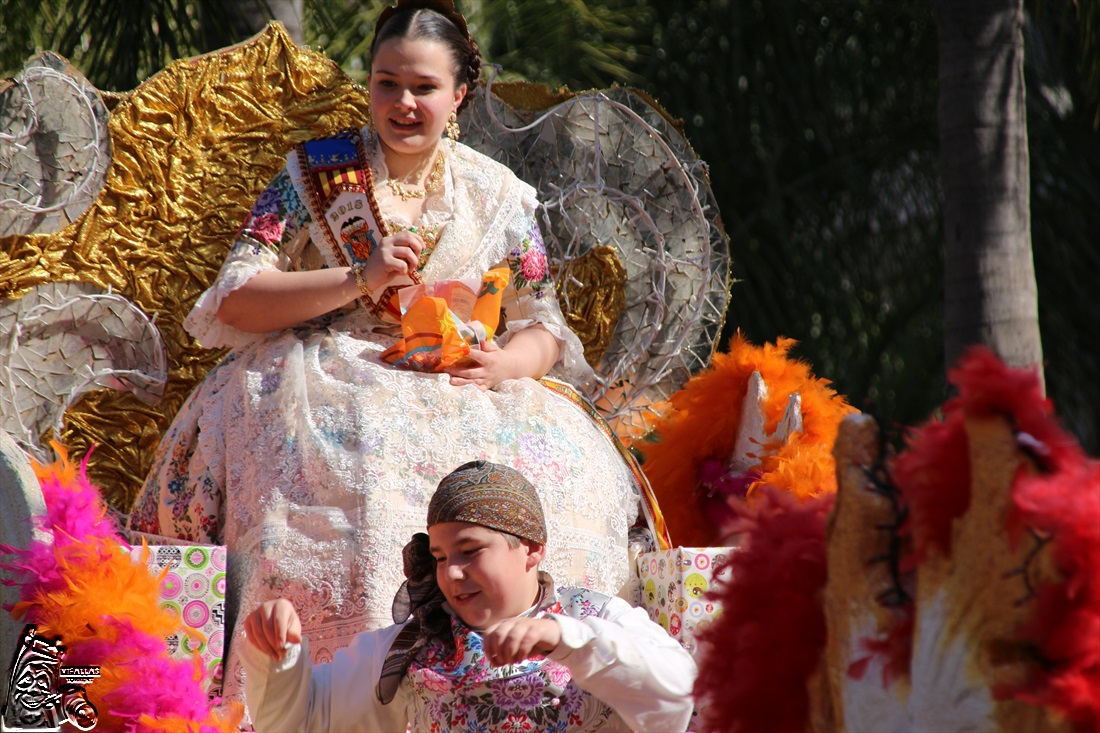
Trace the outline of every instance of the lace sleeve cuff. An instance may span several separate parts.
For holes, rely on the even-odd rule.
[[[242,331],[219,321],[216,315],[221,304],[226,296],[240,287],[261,271],[278,269],[279,254],[249,238],[241,238],[237,242],[210,288],[203,292],[184,321],[184,328],[205,348],[238,347],[259,340],[263,335]]]
[[[594,373],[585,360],[583,347],[579,339],[569,328],[559,306],[542,236],[534,216],[526,221],[527,230],[508,254],[506,260],[511,273],[511,279],[502,303],[503,310],[508,316],[505,327],[499,337],[502,347],[513,333],[537,324],[542,326],[557,339],[560,349],[559,359],[547,375],[569,383],[581,390],[593,379]]]
[[[214,282],[200,297],[184,322],[185,329],[205,348],[237,347],[259,340],[264,335],[245,332],[224,324],[215,316],[225,297],[246,283],[260,271],[289,269],[294,246],[302,242],[310,215],[295,190],[285,167],[269,183],[246,216],[236,240]]]

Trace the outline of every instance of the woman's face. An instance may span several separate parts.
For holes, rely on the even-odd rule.
[[[383,143],[392,151],[402,155],[416,155],[428,153],[440,140],[451,113],[456,110],[466,92],[466,84],[456,85],[451,51],[444,43],[428,39],[393,38],[384,42],[375,52],[369,83],[371,113],[374,125]]]

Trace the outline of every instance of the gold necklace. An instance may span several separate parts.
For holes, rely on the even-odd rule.
[[[427,263],[437,243],[442,227],[438,225],[427,227],[407,226],[401,225],[390,219],[385,219],[386,227],[390,234],[395,234],[401,231],[409,231],[419,235],[423,239],[425,246],[420,255],[417,266],[417,270],[423,270]]]
[[[391,177],[386,182],[390,188],[403,202],[413,198],[423,198],[438,186],[442,178],[444,170],[444,160],[441,150],[437,155],[431,171],[423,187],[407,186]]]

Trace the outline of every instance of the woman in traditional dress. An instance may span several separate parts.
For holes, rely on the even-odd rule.
[[[370,124],[358,131],[299,145],[255,204],[214,283],[199,299],[184,325],[206,347],[234,347],[187,400],[167,433],[132,514],[131,528],[230,548],[228,614],[283,596],[298,607],[315,661],[325,661],[359,631],[390,624],[390,603],[402,578],[401,549],[410,534],[423,526],[430,493],[442,477],[468,460],[483,459],[512,466],[531,479],[541,494],[554,547],[545,566],[559,581],[615,593],[628,576],[627,530],[637,516],[638,478],[605,427],[568,396],[569,387],[537,379],[545,375],[580,387],[591,375],[578,340],[561,317],[536,219],[536,192],[503,166],[457,142],[457,115],[479,75],[480,57],[464,21],[449,2],[413,0],[384,11],[371,48]],[[395,341],[394,290],[412,282],[478,277],[499,264],[511,270],[496,339],[444,374],[401,371],[379,358]],[[225,694],[239,695],[239,670],[230,644]]]

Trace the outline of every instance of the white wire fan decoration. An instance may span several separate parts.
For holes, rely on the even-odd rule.
[[[156,404],[164,394],[168,374],[166,350],[159,330],[140,308],[124,297],[88,283],[54,282],[37,286],[19,298],[0,300],[0,428],[8,433],[39,461],[48,462],[52,454],[39,439],[51,427],[56,438],[61,436],[65,411],[82,395],[91,390],[104,387],[132,393],[148,404]]]
[[[76,220],[95,200],[104,184],[111,159],[111,141],[107,126],[109,113],[98,91],[62,57],[49,51],[32,57],[18,76],[7,82],[0,82],[0,235],[53,232]]]
[[[699,160],[684,138],[656,108],[630,89],[617,88],[580,94],[538,114],[516,110],[492,95],[492,77],[484,89],[480,88],[462,118],[463,141],[506,165],[537,189],[542,206],[540,222],[551,262],[559,266],[558,278],[572,278],[572,265],[597,246],[611,245],[626,273],[625,304],[609,346],[595,368],[597,377],[586,393],[621,438],[644,435],[658,415],[662,403],[711,360],[723,325],[729,286],[729,249],[703,161]]]

